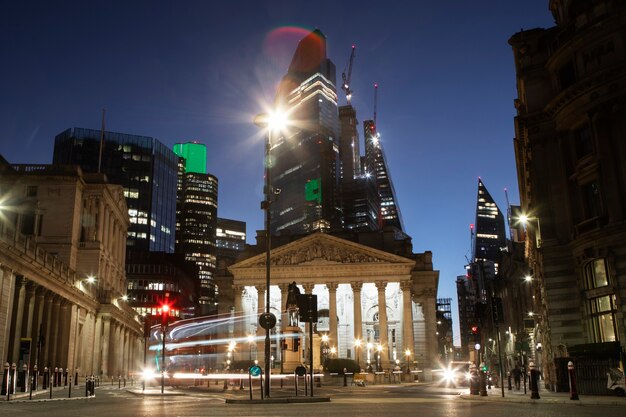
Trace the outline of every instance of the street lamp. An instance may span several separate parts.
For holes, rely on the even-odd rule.
[[[266,303],[265,315],[267,319],[271,319],[270,306],[270,262],[271,240],[271,234],[270,230],[271,218],[270,208],[272,195],[274,192],[271,187],[270,168],[271,168],[270,153],[274,131],[279,131],[287,125],[287,114],[281,111],[276,111],[257,115],[254,120],[255,125],[267,130],[265,146],[265,179],[264,196],[265,200],[262,202],[261,207],[265,212],[266,266]],[[270,330],[272,326],[264,326],[266,331],[264,348],[265,368],[265,384],[264,388],[266,397],[270,397],[270,379],[271,365],[269,360],[271,353]],[[273,320],[274,326],[276,321],[275,316]]]
[[[377,347],[377,371],[382,371],[381,355],[383,350],[383,346],[380,344],[378,344]]]
[[[535,235],[536,245],[537,248],[540,248],[542,243],[541,232],[540,221],[538,217],[534,216],[530,216],[526,214],[523,214],[518,217],[519,223],[521,223],[524,227],[525,228],[529,225],[531,221],[536,221],[537,225],[537,231]]]

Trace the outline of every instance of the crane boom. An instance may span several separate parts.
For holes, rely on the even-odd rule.
[[[351,77],[353,65],[355,54],[356,45],[353,44],[351,52],[347,69],[347,75],[345,71],[342,74],[342,89],[345,93],[348,104],[350,104],[352,93],[353,92],[350,88]]]
[[[374,111],[373,118],[374,124],[376,127],[377,111],[377,103],[378,87],[378,83],[374,83]]]

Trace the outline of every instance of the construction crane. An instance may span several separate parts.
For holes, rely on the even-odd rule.
[[[374,112],[373,116],[374,126],[376,126],[377,112],[377,97],[378,87],[378,83],[374,83]]]
[[[342,86],[342,90],[345,92],[348,105],[350,105],[352,93],[353,92],[350,88],[351,77],[356,47],[353,43],[351,52],[347,69],[347,76],[345,70],[342,74],[342,79],[343,83]]]

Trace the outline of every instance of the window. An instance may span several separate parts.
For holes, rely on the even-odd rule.
[[[593,147],[591,127],[588,124],[574,131],[575,146],[576,152],[576,158],[579,159],[593,152]]]
[[[607,286],[609,282],[608,281],[608,277],[606,265],[606,260],[603,258],[597,259],[589,263],[585,267],[585,271],[586,289],[592,289]]]
[[[611,294],[609,295],[593,298],[589,301],[590,314],[591,334],[592,341],[596,343],[603,342],[610,342],[617,341],[616,335],[617,336],[615,315],[616,309],[616,301],[615,294]]]
[[[581,186],[581,193],[585,219],[589,219],[601,216],[601,200],[600,189],[599,185],[597,181],[592,181],[592,182],[585,184]]]
[[[36,197],[37,195],[38,187],[36,186],[27,186],[26,189],[26,197]]]

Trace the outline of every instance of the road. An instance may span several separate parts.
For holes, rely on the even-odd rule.
[[[509,403],[493,401],[478,401],[462,399],[458,396],[459,390],[424,385],[379,387],[326,387],[318,391],[331,397],[331,403],[295,404],[225,404],[223,393],[185,391],[185,395],[161,397],[157,396],[143,397],[110,387],[98,388],[96,398],[29,402],[0,402],[0,416],[20,417],[25,416],[65,417],[84,416],[120,417],[133,416],[235,416],[282,416],[315,417],[355,416],[372,417],[390,416],[397,417],[411,416],[430,417],[464,417],[503,416],[507,417],[582,416],[623,417],[624,406],[538,403],[540,404]]]

